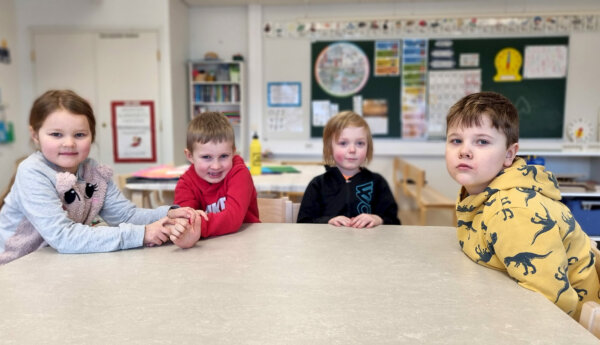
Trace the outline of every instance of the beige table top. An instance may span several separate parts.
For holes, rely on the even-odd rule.
[[[158,344],[509,344],[598,344],[597,339],[542,296],[520,287],[503,273],[476,265],[460,252],[453,228],[433,227],[382,226],[373,230],[359,230],[319,225],[284,224],[252,224],[235,234],[200,241],[194,249],[182,250],[172,245],[99,254],[63,255],[47,248],[0,267],[0,343],[31,344],[119,344],[123,343]]]
[[[265,192],[269,191],[276,192],[296,192],[303,193],[310,182],[314,177],[325,172],[325,167],[318,165],[297,165],[299,166],[292,166],[301,172],[297,173],[267,174],[252,176],[255,187],[258,192]],[[164,190],[169,191],[174,191],[177,181],[170,180],[160,181],[151,180],[147,182],[126,183],[125,187],[132,191],[156,190],[160,191]]]

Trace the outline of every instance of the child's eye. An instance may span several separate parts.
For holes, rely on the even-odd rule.
[[[462,141],[460,139],[452,138],[448,140],[449,143],[454,144],[460,144]]]
[[[87,137],[87,133],[76,133],[75,137],[78,138],[83,138]]]
[[[475,142],[479,145],[485,145],[489,144],[489,141],[485,139],[480,139]]]
[[[220,156],[221,159],[225,159],[229,157],[229,154],[223,154]]]
[[[346,146],[347,144],[347,142],[345,141],[339,141],[338,144],[340,146]]]
[[[54,132],[53,132],[49,134],[50,136],[57,137],[57,138],[62,137],[62,133]]]
[[[210,160],[211,158],[212,157],[208,155],[204,155],[200,157],[201,159],[206,160]]]
[[[366,146],[366,142],[360,141],[356,143],[356,146],[361,147],[362,147]]]

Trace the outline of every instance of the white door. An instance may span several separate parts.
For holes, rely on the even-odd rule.
[[[158,36],[156,32],[127,33],[70,33],[34,33],[35,65],[35,90],[38,95],[51,88],[68,88],[75,91],[91,102],[96,116],[96,148],[92,155],[101,162],[112,166],[116,174],[135,171],[156,163],[115,163],[113,153],[113,136],[111,122],[111,101],[154,101],[154,107],[157,162],[161,161],[159,148],[161,144],[160,128],[159,85]]]
[[[34,57],[34,97],[38,97],[49,89],[71,89],[90,102],[93,108],[97,108],[96,96],[95,61],[95,53],[93,37],[90,33],[74,33],[70,32],[46,33],[34,33],[33,39]],[[98,159],[101,139],[97,135],[96,142],[92,149],[92,157]]]
[[[111,101],[154,101],[154,106],[156,149],[156,154],[159,155],[161,144],[159,133],[160,123],[158,97],[159,93],[158,78],[159,69],[157,56],[158,48],[158,38],[155,32],[145,32],[132,34],[97,34],[95,38],[96,56],[97,94],[98,104],[96,108],[97,122],[100,124],[98,134],[107,138],[112,138],[111,111]],[[112,165],[121,172],[129,172],[141,169],[157,163],[114,163],[113,150],[113,140],[102,145],[100,159],[104,162]],[[157,162],[162,161],[157,155]]]

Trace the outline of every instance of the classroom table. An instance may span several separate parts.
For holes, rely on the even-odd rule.
[[[598,344],[598,339],[541,295],[520,287],[504,273],[477,265],[461,253],[453,227],[380,226],[374,229],[336,228],[328,225],[282,224],[244,224],[238,233],[201,240],[194,248],[183,250],[173,245],[108,253],[67,255],[45,248],[0,267],[0,342],[20,344],[150,344],[512,344]]]
[[[282,194],[293,193],[303,193],[310,182],[314,177],[325,172],[325,168],[321,165],[307,165],[298,165],[290,166],[300,172],[296,173],[266,174],[254,175],[252,177],[257,192],[273,192]],[[155,180],[141,181],[141,180],[134,183],[127,182],[124,187],[131,193],[130,199],[139,207],[150,207],[157,206],[150,203],[149,192],[156,191],[162,191],[173,192],[178,181],[174,180],[169,180],[159,181]]]

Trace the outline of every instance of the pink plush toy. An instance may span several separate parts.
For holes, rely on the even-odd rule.
[[[83,181],[77,181],[77,177],[73,174],[68,172],[59,172],[56,176],[56,187],[58,195],[69,218],[75,222],[90,225],[97,216],[102,208],[107,189],[108,183],[112,177],[112,170],[109,166],[101,165],[93,166],[86,164],[83,173]],[[47,245],[47,244],[38,232],[27,219],[24,219],[18,226],[14,236],[8,239],[5,243],[5,251],[0,254],[0,264],[11,261]]]

